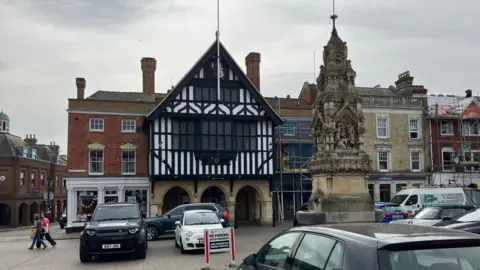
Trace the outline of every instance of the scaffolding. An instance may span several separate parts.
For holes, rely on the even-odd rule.
[[[479,115],[475,113],[471,114],[468,109],[472,101],[476,103],[477,97],[471,96],[471,90],[466,90],[467,94],[465,97],[449,95],[445,96],[438,96],[451,101],[446,104],[438,104],[438,102],[429,106],[429,111],[432,122],[430,128],[434,128],[437,132],[434,139],[434,134],[430,133],[430,154],[432,162],[431,167],[432,176],[430,184],[437,186],[448,186],[467,187],[477,183],[480,179],[480,144]],[[443,181],[443,174],[451,175],[447,182]],[[442,148],[452,148],[453,151],[442,151]],[[434,164],[433,153],[437,156],[436,164]],[[441,136],[441,134],[451,134],[451,136]],[[445,125],[441,125],[443,121]]]
[[[283,125],[279,126],[276,133],[277,157],[277,169],[276,174],[279,175],[280,189],[276,189],[276,198],[279,212],[278,221],[282,222],[285,218],[285,206],[284,193],[292,191],[283,191],[284,178],[284,174],[292,174],[295,185],[300,185],[300,200],[303,204],[304,199],[303,181],[307,178],[312,179],[305,176],[310,174],[307,167],[313,153],[313,149],[314,141],[311,126],[311,117],[307,120],[297,119],[298,120],[289,119],[289,116],[281,116],[288,119]],[[281,108],[280,98],[276,99],[276,109],[280,116],[283,108]],[[296,204],[296,200],[294,195],[291,208],[294,213],[300,206]],[[293,148],[284,151],[286,143]],[[305,144],[312,145],[305,148]],[[297,118],[295,115],[290,118]]]

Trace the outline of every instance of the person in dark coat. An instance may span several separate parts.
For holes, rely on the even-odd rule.
[[[42,245],[44,250],[45,248],[46,250],[47,246],[44,242],[41,237],[42,231],[42,221],[40,217],[40,215],[36,214],[34,216],[34,222],[33,226],[35,229],[36,230],[32,240],[31,246],[28,249],[32,251],[36,243],[39,243],[41,248]]]

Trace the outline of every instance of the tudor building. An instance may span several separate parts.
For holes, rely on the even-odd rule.
[[[187,202],[218,202],[228,209],[230,222],[252,221],[271,222],[272,216],[271,182],[274,175],[274,128],[283,122],[268,104],[259,92],[259,81],[260,53],[251,53],[246,57],[247,77],[221,43],[220,45],[220,70],[217,65],[216,41],[184,77],[148,116],[150,143],[150,175],[154,197],[151,202],[151,214],[161,214],[179,204]],[[220,76],[220,93],[217,93],[217,76]]]

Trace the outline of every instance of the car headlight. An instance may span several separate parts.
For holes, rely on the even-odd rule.
[[[189,231],[188,231],[184,234],[188,237],[192,237],[193,236],[193,232]]]
[[[131,234],[134,234],[138,232],[138,228],[131,228],[127,231]]]
[[[94,234],[97,233],[93,230],[86,230],[85,233],[90,236],[96,235]]]

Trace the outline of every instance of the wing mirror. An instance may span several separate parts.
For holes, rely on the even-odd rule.
[[[181,226],[181,222],[179,221],[177,221],[176,220],[175,225],[180,226]]]
[[[171,218],[171,215],[169,214],[166,215],[168,216],[166,217]]]
[[[255,254],[251,254],[247,256],[243,261],[245,264],[246,265],[251,266],[255,266],[256,262],[256,259],[257,255]]]
[[[87,215],[87,222],[90,222],[92,219],[92,215]]]
[[[442,220],[443,221],[451,220],[453,218],[449,217],[443,217]]]
[[[220,223],[224,223],[226,221],[224,219],[220,219]]]

